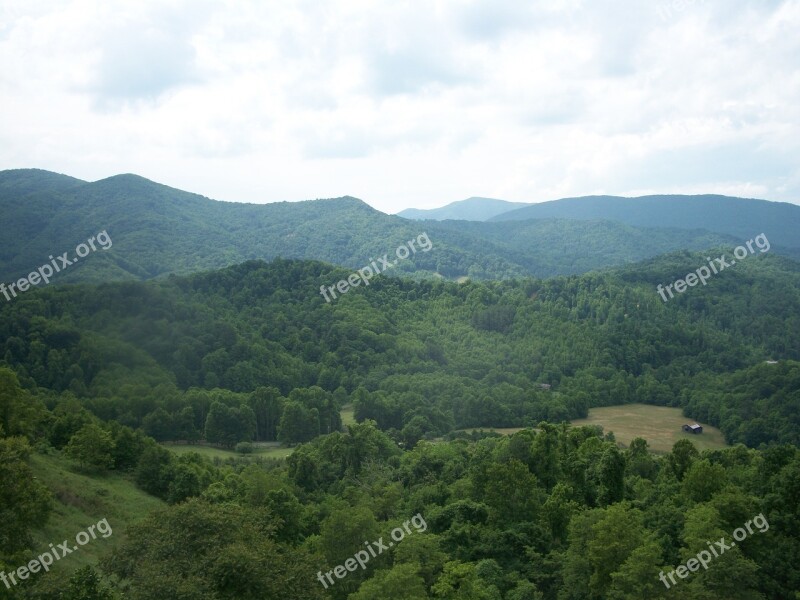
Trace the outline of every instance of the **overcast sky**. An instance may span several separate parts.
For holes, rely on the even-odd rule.
[[[474,195],[531,202],[585,194],[719,193],[800,203],[800,0],[661,0],[429,1],[184,1],[135,2],[0,0],[0,168],[38,167],[92,180],[127,172],[220,200],[265,202],[353,195],[388,213],[408,207],[431,208]]]

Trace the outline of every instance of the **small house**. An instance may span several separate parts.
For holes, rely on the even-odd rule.
[[[687,424],[683,425],[683,431],[695,434],[701,434],[703,431],[703,427],[700,425],[695,423],[693,424]]]

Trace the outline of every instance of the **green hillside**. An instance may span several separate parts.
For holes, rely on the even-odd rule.
[[[774,245],[790,248],[800,248],[800,206],[788,203],[714,195],[654,195],[635,198],[612,196],[592,196],[564,199],[534,204],[497,215],[489,220],[498,222],[556,218],[586,220],[605,219],[642,227],[662,227],[684,229],[702,229],[743,239],[749,239],[763,231]]]
[[[342,279],[348,272],[319,263],[298,261],[251,262],[215,272],[154,282],[50,287],[30,292],[0,307],[0,355],[27,387],[76,394],[95,415],[139,427],[160,441],[203,435],[211,404],[217,402],[234,410],[246,404],[257,424],[256,440],[275,441],[281,420],[287,413],[294,424],[286,441],[300,441],[340,427],[339,408],[352,401],[357,419],[371,418],[409,441],[470,427],[518,427],[585,416],[586,408],[635,402],[686,407],[703,412],[704,420],[721,428],[730,441],[745,441],[754,447],[766,440],[800,440],[800,424],[791,414],[790,379],[769,385],[757,421],[747,401],[735,406],[715,391],[721,384],[714,377],[755,368],[767,359],[800,360],[800,264],[769,253],[749,259],[665,304],[654,287],[675,280],[705,262],[702,255],[684,251],[614,272],[540,280],[480,283],[416,282],[380,277],[328,304],[320,297],[320,286]],[[768,372],[754,371],[756,379],[793,370],[786,365]],[[250,418],[248,414],[219,414],[220,420]],[[539,383],[551,384],[558,394],[541,390]]]
[[[67,540],[106,517],[114,535],[93,541],[64,559],[64,570],[0,592],[2,600],[230,599],[367,600],[378,597],[447,600],[465,586],[486,600],[562,600],[592,589],[597,598],[671,598],[658,578],[749,520],[761,523],[749,540],[680,589],[682,599],[789,597],[799,588],[793,561],[800,537],[796,482],[800,480],[800,263],[771,253],[752,257],[664,304],[654,284],[672,281],[704,263],[704,253],[676,252],[612,271],[546,279],[456,283],[379,277],[327,304],[318,286],[341,279],[348,270],[309,260],[251,261],[216,271],[149,281],[47,286],[0,305],[0,512],[8,516],[0,533],[0,571],[11,573],[51,543]],[[572,428],[567,421],[588,416],[588,408],[635,405],[641,420],[655,407],[672,407],[688,417],[719,428],[732,448],[699,450],[681,438],[662,456],[653,455],[647,436],[662,450],[664,427],[629,419],[623,424],[627,449],[593,425]],[[324,578],[371,541],[397,540],[362,569],[323,588]],[[247,444],[277,440],[288,448],[238,459]],[[515,427],[509,437],[471,431]]]
[[[0,281],[13,283],[66,252],[73,259],[78,246],[104,230],[112,243],[107,249],[98,248],[52,277],[53,282],[139,280],[220,268],[252,259],[272,260],[277,257],[319,260],[358,269],[387,254],[391,261],[396,249],[426,232],[434,247],[430,252],[418,251],[401,260],[387,273],[425,278],[440,277],[453,280],[467,276],[476,279],[500,279],[531,275],[539,277],[577,273],[634,262],[671,250],[698,249],[742,239],[695,229],[701,225],[693,223],[688,230],[665,229],[666,221],[643,228],[605,221],[587,223],[564,219],[498,223],[412,221],[382,213],[354,198],[273,203],[264,205],[218,202],[130,175],[121,175],[90,183],[38,170],[0,171],[0,208],[5,232],[0,242]],[[746,221],[749,238],[761,231],[759,217]],[[784,252],[768,234],[776,253]]]

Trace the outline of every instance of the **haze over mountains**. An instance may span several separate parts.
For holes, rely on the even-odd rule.
[[[443,220],[450,219],[476,221],[524,221],[532,219],[611,220],[636,226],[651,227],[672,227],[680,229],[705,229],[712,232],[728,234],[739,238],[753,235],[753,225],[757,224],[770,232],[773,243],[790,247],[800,247],[800,206],[788,203],[708,194],[704,195],[651,195],[631,198],[619,196],[591,196],[567,198],[539,203],[523,203],[474,197],[435,209],[407,209],[397,214],[406,218],[421,220]]]
[[[443,207],[432,209],[420,209],[410,208],[400,211],[397,215],[405,218],[417,220],[444,220],[449,219],[479,221],[485,221],[491,218],[513,210],[517,208],[528,206],[528,204],[519,202],[511,202],[503,200],[479,197],[472,197],[465,200],[453,202]]]
[[[98,232],[106,229],[114,244],[108,252],[98,252],[58,276],[58,282],[141,279],[220,268],[252,259],[294,258],[313,259],[357,269],[425,231],[433,242],[435,252],[413,254],[388,273],[428,277],[492,279],[531,275],[539,277],[577,273],[636,262],[675,250],[702,250],[717,246],[731,247],[765,232],[775,252],[800,257],[800,207],[788,204],[719,196],[656,196],[639,199],[600,197],[570,199],[520,207],[516,203],[476,198],[442,208],[441,216],[464,206],[472,217],[482,216],[490,221],[455,220],[418,222],[378,211],[355,197],[265,204],[225,203],[165,186],[132,174],[118,175],[92,183],[37,169],[0,171],[0,209],[3,214],[4,234],[0,242],[0,279],[13,281]],[[504,208],[514,209],[487,217]]]

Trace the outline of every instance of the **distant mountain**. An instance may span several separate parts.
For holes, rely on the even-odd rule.
[[[401,217],[414,220],[440,220],[453,219],[473,221],[486,221],[493,217],[520,207],[528,206],[526,203],[512,202],[496,199],[477,197],[472,197],[465,200],[453,202],[445,206],[434,209],[422,209],[408,208],[396,214]]]
[[[793,248],[800,248],[800,206],[788,203],[715,195],[653,195],[634,198],[611,196],[594,196],[571,198],[529,205],[491,217],[489,221],[523,221],[531,219],[578,219],[582,220],[605,219],[642,227],[665,227],[683,229],[704,229],[709,231],[733,236],[739,240],[747,240],[760,233],[764,233],[772,244]]]
[[[393,262],[395,249],[426,232],[434,247],[430,252],[419,251],[398,262],[387,274],[425,277],[496,279],[533,275],[539,277],[574,274],[636,262],[671,251],[736,245],[743,238],[697,229],[646,228],[605,220],[545,219],[493,222],[445,220],[420,223],[378,211],[353,197],[266,204],[225,203],[156,183],[135,175],[119,175],[91,183],[45,171],[30,169],[0,172],[0,213],[4,229],[0,241],[0,281],[13,282],[65,252],[74,257],[76,246],[105,229],[113,243],[109,251],[95,251],[52,278],[57,283],[143,279],[217,269],[255,259],[271,260],[277,258],[314,259],[355,269],[387,254]],[[772,232],[755,220],[748,224],[751,236],[764,230],[775,246]]]

